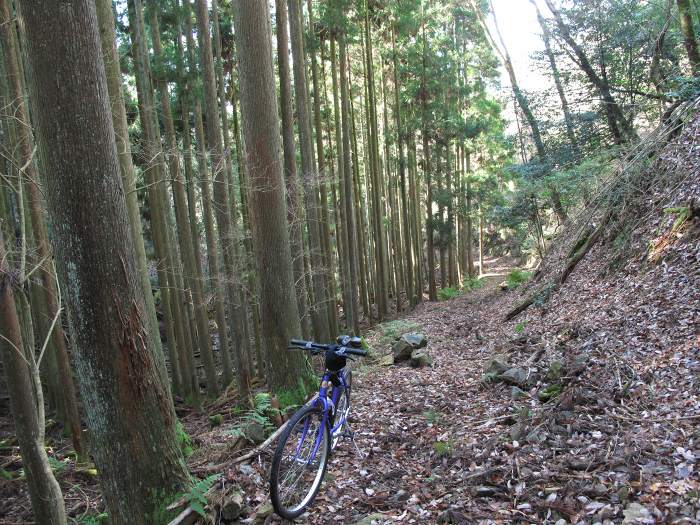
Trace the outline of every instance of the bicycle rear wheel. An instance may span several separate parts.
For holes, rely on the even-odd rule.
[[[350,411],[350,397],[352,382],[352,370],[348,368],[345,372],[345,379],[346,387],[342,392],[337,402],[333,428],[336,429],[332,432],[331,441],[331,450],[334,450],[342,437],[348,426],[348,419]]]
[[[331,442],[329,428],[324,424],[322,411],[318,406],[308,405],[297,411],[287,423],[278,443],[272,463],[270,482],[270,495],[275,512],[283,518],[291,520],[301,515],[313,501],[319,489],[325,473]]]

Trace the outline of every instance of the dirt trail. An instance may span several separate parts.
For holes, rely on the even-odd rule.
[[[498,287],[509,267],[497,264],[490,266],[486,287],[448,301],[422,304],[401,320],[418,324],[429,339],[428,351],[434,360],[434,366],[416,369],[405,366],[355,365],[352,422],[361,456],[349,441],[342,442],[331,462],[325,482],[312,508],[299,521],[309,523],[353,523],[367,517],[366,522],[436,523],[453,506],[452,519],[471,521],[480,517],[493,516],[498,512],[482,502],[483,511],[467,510],[474,494],[485,494],[491,489],[479,485],[493,474],[478,469],[479,456],[487,452],[489,442],[497,438],[501,430],[496,420],[508,414],[509,398],[505,391],[485,390],[481,380],[485,360],[484,339],[489,337],[489,327],[498,316],[504,295]],[[374,334],[369,338],[370,345],[378,346],[379,334]]]

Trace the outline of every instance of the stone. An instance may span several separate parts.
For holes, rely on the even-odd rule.
[[[656,523],[649,510],[639,503],[634,502],[629,504],[625,510],[623,510],[624,519],[622,522],[623,525],[637,523]]]
[[[360,520],[353,523],[353,525],[374,525],[382,523],[387,519],[385,515],[380,513],[374,513],[364,517]]]
[[[497,355],[489,359],[486,364],[484,368],[485,375],[497,375],[501,374],[506,371],[510,367],[505,357]]]
[[[260,524],[265,522],[268,517],[273,513],[273,509],[272,504],[268,502],[261,505],[257,508],[255,513],[253,517],[253,523]]]
[[[394,364],[394,358],[393,354],[388,354],[384,356],[379,360],[379,365],[382,366],[390,366]]]
[[[542,443],[547,440],[547,434],[544,432],[536,430],[532,430],[529,434],[528,433],[525,439],[527,443],[532,444],[538,444]]]
[[[253,444],[259,444],[265,441],[266,437],[265,429],[263,427],[259,422],[255,421],[251,421],[246,424],[242,431],[247,441]]]
[[[525,369],[518,367],[513,367],[505,371],[498,376],[498,379],[509,385],[517,386],[522,387],[527,385],[528,381],[528,373]]]
[[[528,393],[516,386],[512,386],[511,391],[511,398],[515,400],[523,399],[523,398],[527,397]]]
[[[230,496],[223,505],[220,514],[221,518],[228,521],[232,521],[238,519],[240,516],[244,507],[242,495],[237,492]]]
[[[392,354],[394,363],[409,360],[412,352],[414,349],[412,345],[407,341],[402,338],[392,345]]]
[[[562,378],[565,374],[564,367],[561,361],[554,360],[550,364],[546,376],[547,379],[552,382],[557,381]]]
[[[472,494],[476,497],[494,497],[498,492],[496,487],[489,486],[483,485],[485,486],[477,486],[472,489]]]
[[[402,335],[402,339],[411,344],[414,349],[418,349],[425,348],[428,343],[428,339],[424,334],[418,333],[410,333]]]
[[[428,353],[421,350],[413,350],[410,357],[410,365],[415,368],[418,368],[426,366],[433,366],[433,361],[431,357]]]

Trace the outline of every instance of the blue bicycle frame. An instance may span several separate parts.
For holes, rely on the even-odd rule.
[[[328,398],[328,384],[331,383],[331,374],[327,371],[324,373],[318,395],[313,402],[321,408],[323,413],[322,423],[317,432],[314,447],[310,456],[307,461],[307,464],[311,464],[315,458],[321,444],[324,428],[330,427],[329,418],[330,412],[335,415],[336,407],[341,395],[348,387],[345,376],[347,370],[344,368],[336,374],[341,386],[332,386],[330,402]],[[307,418],[298,444],[295,455],[299,455],[307,433],[309,425],[309,421]],[[342,413],[339,421],[333,420],[333,427],[329,429],[330,437],[345,424],[345,415]]]

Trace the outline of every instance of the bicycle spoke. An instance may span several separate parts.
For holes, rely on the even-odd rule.
[[[321,455],[326,450],[325,435],[322,426],[321,421],[316,414],[311,414],[297,422],[285,444],[279,471],[278,491],[279,499],[285,507],[295,508],[301,505],[315,487]],[[316,451],[317,441],[320,446]]]

